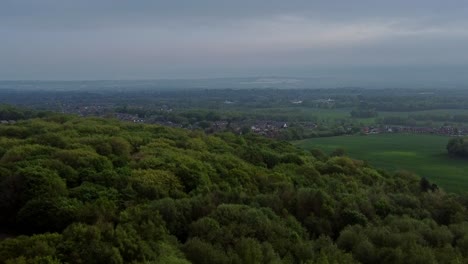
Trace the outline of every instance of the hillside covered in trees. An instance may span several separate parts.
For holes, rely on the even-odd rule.
[[[446,193],[415,175],[405,172],[391,174],[372,168],[364,162],[341,156],[328,157],[318,150],[309,154],[286,143],[248,134],[240,136],[228,132],[209,135],[196,131],[188,131],[160,126],[118,122],[114,120],[48,114],[41,117],[0,126],[0,234],[0,263],[376,263],[468,263],[468,197]]]

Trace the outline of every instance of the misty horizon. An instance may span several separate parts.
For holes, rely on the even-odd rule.
[[[335,1],[255,1],[176,1],[168,3],[160,1],[57,1],[8,0],[0,2],[0,34],[2,41],[0,48],[0,80],[137,80],[266,77],[274,76],[321,79],[324,87],[354,86],[371,87],[467,87],[468,81],[468,3],[459,0],[443,1],[371,1],[365,0],[349,2]]]

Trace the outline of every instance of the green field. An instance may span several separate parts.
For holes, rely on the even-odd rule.
[[[411,116],[428,115],[442,116],[446,115],[450,116],[455,115],[468,115],[468,109],[439,109],[416,111],[391,112],[385,111],[378,111],[378,116],[369,118],[355,118],[351,119],[350,113],[354,108],[333,108],[329,109],[325,108],[319,108],[300,106],[288,107],[255,108],[241,108],[231,107],[221,110],[227,112],[237,112],[249,115],[253,115],[258,119],[263,119],[268,120],[273,118],[286,121],[290,120],[299,121],[310,121],[322,123],[333,123],[337,120],[352,120],[354,123],[364,125],[371,125],[375,124],[377,119],[396,116],[406,118],[410,118]],[[429,122],[431,126],[442,126],[446,122],[438,121],[430,121],[420,120],[415,123],[420,126],[427,126]],[[459,122],[458,125],[468,125],[468,122]]]
[[[455,159],[448,157],[445,147],[448,141],[448,137],[428,135],[386,134],[378,135],[356,136],[344,136],[324,138],[317,138],[298,141],[292,143],[305,149],[319,148],[329,153],[335,149],[340,147],[344,148],[348,156],[358,159],[366,160],[375,167],[385,169],[389,171],[404,170],[409,170],[426,177],[437,184],[445,190],[451,192],[468,192],[468,160]]]

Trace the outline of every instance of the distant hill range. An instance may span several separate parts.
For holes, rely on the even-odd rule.
[[[0,81],[0,89],[43,90],[55,90],[59,91],[108,89],[117,90],[139,89],[143,90],[152,89],[159,89],[163,90],[168,89],[233,89],[275,88],[280,89],[328,88],[338,86],[331,86],[327,78],[305,78],[283,77],[248,77],[244,78],[224,78],[202,79],[169,79],[147,80],[110,80],[88,81]]]

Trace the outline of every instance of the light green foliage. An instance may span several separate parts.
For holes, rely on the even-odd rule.
[[[276,141],[250,134],[239,136],[227,132],[208,136],[199,131],[187,131],[155,125],[120,123],[114,120],[86,119],[66,116],[46,115],[41,119],[28,120],[0,128],[0,223],[7,238],[0,241],[0,263],[230,263],[396,263],[465,263],[468,258],[468,198],[461,195],[447,194],[410,172],[390,173],[373,168],[369,164],[336,153],[330,157],[319,151],[308,153],[286,142]],[[187,121],[199,117],[186,115]]]
[[[141,198],[146,199],[157,199],[169,196],[176,196],[182,192],[183,187],[181,181],[172,173],[168,171],[158,170],[134,170],[130,179],[130,183],[132,187],[138,194]]]
[[[37,197],[52,197],[64,195],[67,193],[65,182],[61,179],[57,173],[51,170],[42,168],[37,166],[33,166],[29,167],[20,169],[16,172],[15,176],[21,179],[24,184],[24,193],[26,199],[29,199]]]
[[[14,147],[8,150],[2,157],[1,161],[6,163],[10,162],[11,163],[25,160],[29,160],[36,159],[43,156],[49,156],[54,151],[52,148],[45,146],[35,144],[31,145],[23,145]]]
[[[29,237],[25,236],[19,236],[13,239],[6,239],[0,243],[0,262],[4,262],[10,259],[14,259],[18,257],[28,258],[53,256],[57,254],[57,247],[61,240],[62,236],[56,233],[48,233],[44,234],[34,235]]]

